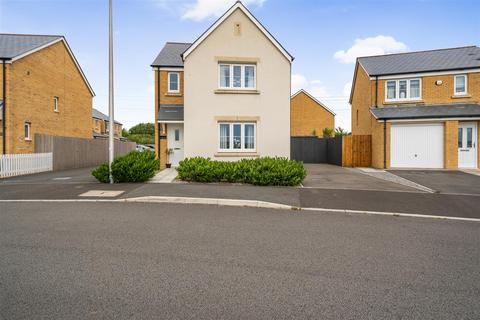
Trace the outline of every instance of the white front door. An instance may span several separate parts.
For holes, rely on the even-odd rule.
[[[458,130],[458,168],[477,168],[477,123],[466,123],[460,122]]]
[[[183,124],[167,124],[167,148],[172,150],[174,152],[169,155],[167,161],[174,167],[178,166],[180,161],[184,159],[184,141],[183,128]]]

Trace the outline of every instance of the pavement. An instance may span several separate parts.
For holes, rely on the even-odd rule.
[[[477,269],[480,258],[480,224],[467,222],[361,215],[194,205],[103,203],[0,203],[0,316],[7,319],[296,319],[479,319],[480,274]]]

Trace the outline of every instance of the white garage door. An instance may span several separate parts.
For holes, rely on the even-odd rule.
[[[391,131],[391,167],[404,168],[444,168],[444,134],[443,136],[444,128],[443,123],[438,124],[392,124]]]

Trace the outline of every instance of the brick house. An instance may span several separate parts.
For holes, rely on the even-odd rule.
[[[165,166],[166,150],[171,148],[170,162],[174,166],[185,157],[203,156],[218,160],[234,160],[264,156],[290,157],[290,100],[291,66],[293,58],[240,1],[238,1],[193,43],[182,43],[168,42],[162,49],[152,65],[155,75],[155,83],[156,151],[160,158],[161,167]]]
[[[322,136],[322,132],[326,128],[334,129],[335,125],[335,113],[326,106],[311,95],[306,90],[300,90],[291,97],[291,105],[290,128],[291,136]]]
[[[92,138],[92,100],[94,93],[72,52],[64,36],[8,34],[0,34],[0,60],[1,64],[0,79],[0,98],[2,102],[0,134],[2,138],[0,145],[0,153],[34,153],[34,135],[38,133],[61,136],[85,138]]]
[[[372,135],[372,166],[378,168],[444,168],[448,169],[467,168],[478,168],[480,156],[478,147],[479,133],[478,127],[480,118],[480,48],[475,46],[464,47],[357,58],[352,89],[350,98],[353,135]]]
[[[94,108],[93,107],[92,114],[92,128],[94,138],[107,138],[109,131],[109,116],[105,114]],[[115,120],[114,123],[114,137],[117,138],[122,137],[123,124]]]

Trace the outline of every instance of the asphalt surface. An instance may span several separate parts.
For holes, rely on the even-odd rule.
[[[362,215],[327,214],[294,211],[203,206],[140,204],[85,203],[0,203],[0,315],[6,319],[316,319],[480,319],[480,272],[478,266],[480,259],[480,223]]]

